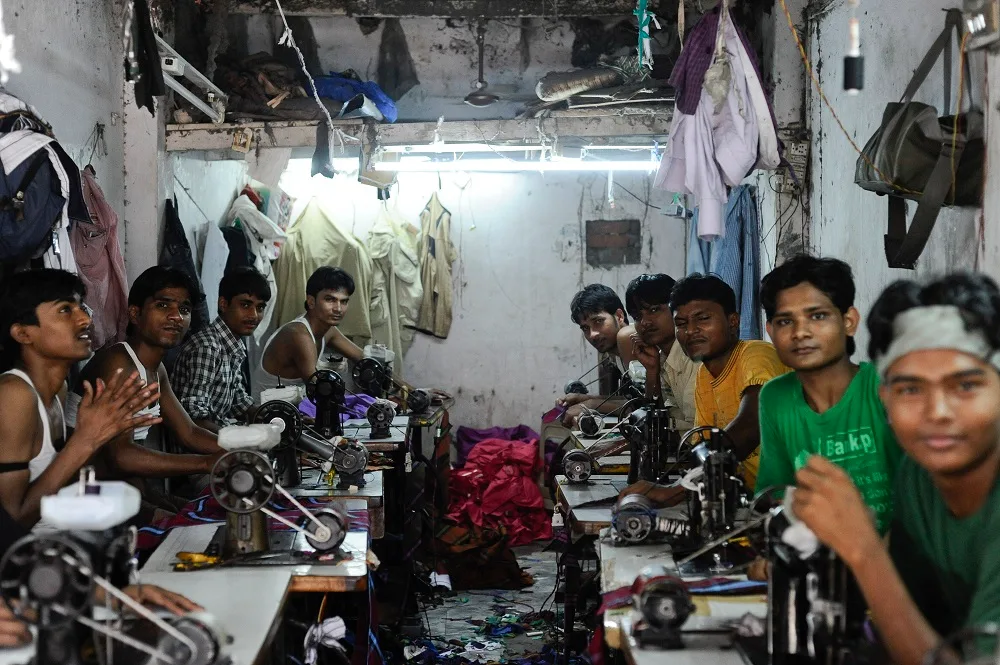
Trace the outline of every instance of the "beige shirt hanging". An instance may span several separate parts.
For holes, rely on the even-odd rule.
[[[457,253],[450,239],[450,229],[451,213],[442,206],[435,192],[421,214],[421,225],[422,231],[419,256],[421,263],[421,280],[423,285],[424,295],[416,328],[420,331],[441,338],[447,338],[452,320],[452,301],[453,297],[451,273],[452,264],[457,257]]]
[[[373,324],[373,335],[375,339],[387,345],[396,355],[397,360],[394,364],[394,374],[401,376],[404,355],[413,339],[413,330],[405,327],[416,325],[423,293],[423,288],[420,278],[420,265],[417,253],[416,228],[398,216],[398,212],[383,207],[368,238],[368,248],[374,263],[374,289],[383,287],[387,294],[385,305],[387,311],[384,323],[380,325]]]
[[[331,213],[314,197],[300,216],[287,232],[287,238],[275,267],[278,288],[275,325],[279,326],[296,318],[304,312],[306,282],[316,269],[326,265],[341,268],[351,275],[356,285],[347,313],[338,328],[344,334],[361,347],[372,338],[372,307],[377,305],[373,301],[373,262],[365,246],[349,232],[339,227]],[[385,297],[383,292],[377,304],[378,309],[382,307],[381,298]]]

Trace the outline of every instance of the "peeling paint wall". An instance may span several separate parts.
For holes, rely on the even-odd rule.
[[[666,217],[617,188],[615,209],[609,209],[605,174],[442,174],[440,199],[452,213],[452,239],[460,255],[452,270],[455,289],[454,322],[448,340],[438,340],[419,334],[405,361],[405,377],[416,386],[436,386],[454,392],[459,400],[452,411],[455,424],[479,427],[524,423],[537,428],[541,413],[550,408],[566,381],[577,377],[597,363],[596,352],[584,340],[569,316],[569,299],[583,285],[598,281],[615,288],[623,297],[626,284],[637,274],[653,271],[681,276],[685,263],[686,230],[683,221]],[[588,268],[583,253],[584,222],[589,219],[641,219],[643,231],[642,264],[607,270]],[[372,189],[345,175],[322,187],[333,208],[342,211],[341,221],[364,241],[381,205]],[[436,174],[402,174],[390,203],[416,225],[424,205],[439,185]],[[651,177],[616,173],[615,180],[643,200],[648,200]],[[659,206],[661,196],[651,201]]]
[[[894,280],[975,267],[979,211],[974,209],[943,208],[916,271],[888,269],[883,248],[887,206],[886,199],[865,191],[853,183],[857,155],[815,93],[809,92],[810,123],[813,136],[810,240],[814,252],[843,259],[853,267],[858,285],[858,306],[864,318],[879,293]],[[810,50],[821,84],[854,141],[863,146],[880,123],[885,104],[900,98],[913,70],[943,26],[945,9],[955,6],[951,0],[909,0],[902,15],[898,3],[862,3],[861,30],[866,71],[866,89],[856,98],[842,92],[842,60],[847,43],[848,11],[845,2],[830,3],[827,13],[810,23]],[[915,99],[943,108],[943,67],[939,62]],[[982,54],[972,57],[975,98],[982,100]],[[997,184],[989,181],[987,210],[995,210]],[[863,324],[858,339],[861,355],[866,357],[867,332]],[[991,154],[996,156],[1000,136],[993,132]],[[957,91],[957,54],[952,84]],[[996,243],[995,231],[986,233]]]
[[[102,188],[111,206],[121,215],[124,195],[124,162],[122,152],[122,85],[121,59],[116,54],[120,47],[113,46],[118,39],[110,2],[93,2],[89,0],[3,0],[3,18],[6,31],[13,36],[13,52],[22,67],[21,74],[12,74],[5,90],[33,106],[52,127],[57,138],[81,168],[92,160]],[[106,156],[101,150],[93,154],[88,144],[97,122],[105,125]]]

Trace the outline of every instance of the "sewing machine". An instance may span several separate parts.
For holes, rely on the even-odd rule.
[[[355,364],[352,375],[355,385],[359,390],[372,397],[383,398],[392,391],[394,385],[393,376],[393,369],[394,353],[383,345],[376,344],[365,346],[362,359]]]
[[[334,435],[332,440],[306,426],[302,415],[296,407],[290,403],[275,400],[261,405],[254,416],[254,424],[276,425],[280,432],[279,442],[270,451],[280,483],[283,487],[295,487],[301,484],[301,476],[298,466],[297,453],[302,452],[320,457],[322,471],[327,474],[332,469],[336,470],[338,477],[338,488],[364,487],[366,483],[364,476],[368,461],[368,451],[363,444]],[[317,423],[330,421],[330,417],[335,417],[341,431],[340,412],[334,400],[327,401],[321,400],[317,402]]]
[[[621,431],[630,442],[631,456],[629,476],[629,482],[633,483],[641,479],[656,482],[667,469],[669,464],[676,464],[680,445],[680,435],[668,408],[659,408],[654,405],[634,410],[620,425]]]
[[[323,438],[329,439],[335,436],[343,436],[343,429],[341,419],[341,411],[346,395],[346,384],[338,373],[328,370],[318,370],[309,379],[306,384],[306,397],[316,405],[315,428]]]
[[[869,651],[865,637],[866,606],[862,595],[849,569],[832,551],[819,543],[814,534],[786,508],[776,508],[767,518],[765,523],[770,569],[768,592],[767,649],[770,665],[847,665],[866,662],[864,655]]]
[[[219,446],[228,452],[217,460],[210,475],[209,485],[212,495],[227,512],[227,524],[221,529],[222,555],[226,558],[271,550],[266,517],[270,517],[297,532],[304,533],[310,546],[319,551],[333,550],[341,544],[346,536],[348,522],[346,512],[336,502],[314,512],[307,509],[277,481],[275,471],[266,453],[280,445],[284,422],[278,418],[271,424],[225,427],[219,433]],[[276,493],[280,494],[306,518],[305,527],[296,524],[266,507]],[[300,447],[305,439],[325,453],[340,447],[314,443],[303,433],[297,443]]]
[[[93,468],[84,468],[77,483],[41,500],[42,521],[55,527],[58,531],[33,533],[16,542],[0,561],[0,595],[21,620],[38,627],[33,663],[37,665],[81,665],[84,661],[81,653],[87,629],[94,634],[94,646],[105,655],[101,662],[112,662],[110,653],[119,658],[119,662],[142,662],[141,658],[165,656],[176,665],[223,665],[230,661],[222,652],[230,640],[208,615],[197,613],[180,617],[159,615],[120,591],[134,580],[136,529],[123,524],[138,513],[140,502],[139,490],[123,482],[97,482]],[[99,588],[105,597],[104,618],[95,613],[95,593]],[[112,599],[139,617],[138,621],[112,608]],[[120,658],[123,648],[133,655],[130,660]]]

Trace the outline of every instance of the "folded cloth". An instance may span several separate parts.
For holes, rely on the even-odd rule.
[[[507,441],[516,441],[536,445],[540,438],[539,434],[529,427],[523,424],[510,428],[496,427],[484,429],[476,429],[465,427],[459,427],[456,434],[456,445],[457,453],[456,466],[463,467],[472,449],[481,442],[490,439],[497,439]]]
[[[346,395],[340,418],[342,423],[352,419],[366,418],[368,407],[376,401],[375,398],[362,394],[349,394]],[[299,411],[306,416],[312,418],[316,418],[316,405],[308,399],[303,399],[299,404]]]

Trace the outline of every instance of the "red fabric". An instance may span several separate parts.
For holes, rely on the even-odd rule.
[[[118,239],[118,216],[108,203],[94,176],[85,168],[82,174],[83,193],[93,224],[74,224],[70,230],[70,242],[81,278],[87,289],[86,302],[93,311],[94,339],[91,344],[95,350],[124,340],[127,323],[127,298],[128,286],[124,261]]]
[[[479,443],[470,453],[462,470],[453,472],[451,478],[451,500],[447,517],[459,523],[491,528],[502,526],[507,530],[510,546],[524,545],[538,539],[550,539],[552,535],[551,518],[545,508],[541,493],[534,480],[537,467],[537,441],[523,442],[489,439]]]

